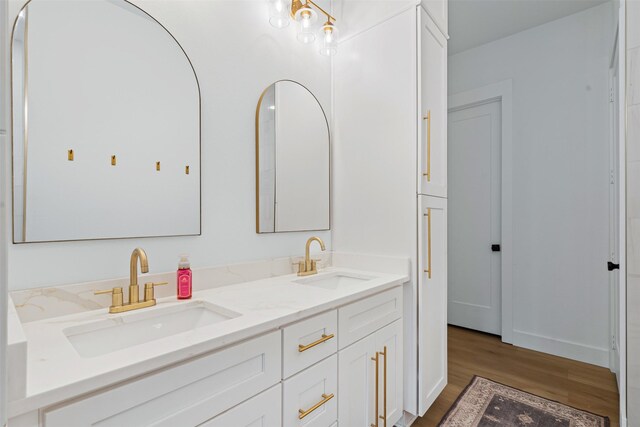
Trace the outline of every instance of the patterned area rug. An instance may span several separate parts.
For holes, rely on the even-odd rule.
[[[610,423],[608,418],[577,409],[552,401],[476,376],[462,393],[440,423],[438,427],[520,427],[609,427]]]

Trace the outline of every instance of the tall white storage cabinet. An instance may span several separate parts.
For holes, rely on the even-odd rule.
[[[412,281],[404,287],[403,364],[404,411],[414,415],[423,415],[447,384],[447,266],[446,262],[447,162],[447,69],[446,0],[428,0],[412,4],[398,2],[403,8],[377,20],[378,24],[345,38],[334,61],[334,139],[333,156],[334,190],[332,243],[336,251],[408,257],[412,260]],[[371,379],[370,369],[372,346],[363,342],[341,360],[353,368],[351,386],[357,388]],[[360,424],[371,418],[373,411],[368,405],[370,399],[352,406],[339,417],[342,422]]]
[[[440,30],[442,24],[438,25],[430,16],[446,17],[446,6],[442,2],[428,1],[425,5],[438,13],[429,15],[423,8],[418,8],[418,48],[420,54],[418,84],[420,94],[419,101],[419,140],[418,145],[419,165],[418,198],[418,287],[417,291],[418,307],[418,414],[425,413],[447,384],[447,192],[447,39]]]

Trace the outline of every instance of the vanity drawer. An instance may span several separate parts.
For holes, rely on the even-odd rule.
[[[402,287],[396,287],[392,289],[340,308],[338,312],[338,339],[339,348],[342,349],[351,344],[402,317],[403,304],[402,301]]]
[[[196,426],[272,386],[281,380],[281,334],[279,330],[196,359],[173,368],[157,373],[61,407],[45,410],[43,417],[45,427],[83,427],[97,425],[102,427],[141,426]]]
[[[283,377],[286,378],[329,356],[337,351],[337,310],[332,311],[318,315],[286,327],[283,330]]]
[[[284,381],[283,386],[283,427],[329,427],[337,421],[337,355],[334,355]]]
[[[277,385],[220,415],[200,425],[199,427],[268,427],[281,426],[282,422],[281,417],[282,389],[281,385]]]

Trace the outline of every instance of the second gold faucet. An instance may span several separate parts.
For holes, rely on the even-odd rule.
[[[308,239],[306,244],[305,251],[305,260],[298,263],[298,276],[306,276],[310,275],[317,274],[317,260],[310,259],[310,246],[313,241],[317,241],[320,245],[322,251],[325,251],[325,245],[322,239],[315,236]]]

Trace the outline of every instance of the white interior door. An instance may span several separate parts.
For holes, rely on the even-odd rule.
[[[501,336],[501,259],[500,255],[501,225],[501,100],[497,100],[461,107],[449,112],[448,133],[449,137],[448,176],[449,193],[448,264],[452,267],[448,277],[448,323]]]

